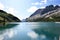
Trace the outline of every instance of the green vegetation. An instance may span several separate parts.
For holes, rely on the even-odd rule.
[[[8,13],[2,10],[0,10],[0,25],[4,25],[8,22],[20,22],[20,20],[16,17],[11,14]]]

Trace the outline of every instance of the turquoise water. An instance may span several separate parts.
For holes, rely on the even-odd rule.
[[[58,40],[58,38],[60,34],[60,23],[56,22],[19,22],[21,23],[14,22],[16,23],[11,23],[7,26],[5,26],[10,28],[6,28],[4,29],[5,28],[0,28],[0,40]],[[17,24],[19,25],[16,25]],[[13,25],[14,25],[14,26],[13,27]]]

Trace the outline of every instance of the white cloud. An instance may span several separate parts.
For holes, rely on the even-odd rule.
[[[43,0],[39,2],[32,3],[32,5],[42,5],[47,3],[47,0]]]
[[[39,8],[42,9],[46,7],[44,6],[42,7]]]
[[[39,5],[41,3],[38,2],[34,2],[36,3],[32,3],[32,5]]]
[[[0,2],[0,9],[3,10],[4,9],[4,5]]]
[[[16,9],[12,7],[4,6],[0,1],[0,9],[3,10],[4,10],[8,13],[12,14],[16,16],[18,12],[19,11],[14,10]],[[18,16],[17,15],[17,17],[18,17]]]
[[[18,12],[15,10],[15,9],[11,7],[7,7],[7,10],[5,10],[9,13],[14,14]]]
[[[38,8],[35,6],[33,6],[28,9],[27,10],[27,11],[32,13],[36,11]]]
[[[36,33],[32,31],[33,32],[28,32],[27,35],[32,38],[37,38],[38,37],[38,33],[37,35]]]
[[[30,7],[28,10],[27,8],[27,12],[33,13],[37,10],[39,9],[38,7],[34,6]],[[41,7],[40,8],[41,9],[45,8],[45,6],[43,6]]]
[[[47,2],[47,0],[43,0],[40,2],[46,4]]]
[[[43,3],[37,2],[33,3],[31,4],[33,5],[41,5]]]
[[[18,16],[17,16],[19,12],[16,10],[14,9],[16,8],[11,7],[7,7],[5,11],[8,13],[9,13],[17,17],[20,17]]]

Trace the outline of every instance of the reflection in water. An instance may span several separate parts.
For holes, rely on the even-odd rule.
[[[41,40],[46,39],[46,35],[42,34],[41,33],[40,38],[43,39]]]
[[[33,31],[29,32],[28,31],[27,35],[32,38],[33,38],[33,39],[38,37],[38,34],[37,34]]]
[[[0,39],[0,40],[4,40],[4,37],[6,39],[7,38],[12,38],[13,37],[18,33],[12,29],[7,30],[9,29],[7,29],[2,31],[1,30]]]
[[[53,23],[47,22],[49,23],[45,22],[25,22],[21,23],[17,23],[20,24],[16,26],[8,29],[9,28],[1,30],[0,31],[0,40],[59,40],[57,39],[60,33],[59,34],[60,28],[60,23],[56,23],[52,22]],[[12,23],[13,25],[15,24],[13,23]],[[11,24],[10,23],[10,25],[11,25]],[[56,34],[56,32],[57,32],[57,33]]]

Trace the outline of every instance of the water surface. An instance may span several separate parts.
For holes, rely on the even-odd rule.
[[[7,26],[5,27],[9,27],[9,28],[5,28],[4,30],[2,27],[2,31],[0,27],[0,40],[59,40],[57,39],[60,34],[59,30],[60,32],[60,23],[56,22],[24,22],[16,23],[18,22],[14,23],[11,23]],[[15,26],[11,26],[13,25],[15,25]],[[14,24],[19,24],[17,25]],[[12,28],[10,28],[10,27],[11,27]]]

